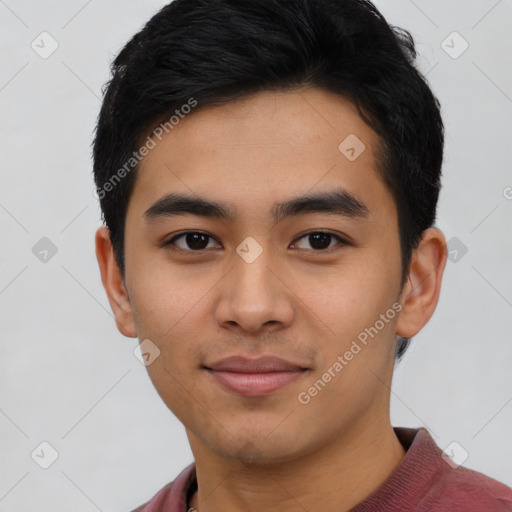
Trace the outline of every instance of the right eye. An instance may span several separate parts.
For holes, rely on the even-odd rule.
[[[202,232],[188,231],[175,236],[168,241],[164,243],[164,246],[171,246],[171,249],[180,252],[201,252],[208,248],[208,239],[214,240],[212,236]],[[181,246],[176,243],[180,239]]]

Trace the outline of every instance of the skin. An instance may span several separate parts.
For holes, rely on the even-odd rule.
[[[446,258],[446,241],[441,231],[430,227],[414,252],[406,284],[400,289],[401,265],[397,212],[393,197],[377,173],[374,151],[378,137],[361,119],[352,103],[343,97],[314,88],[260,93],[219,107],[199,109],[190,114],[157,145],[142,162],[128,207],[125,236],[126,277],[124,281],[114,258],[106,226],[96,232],[96,251],[103,283],[120,332],[126,336],[152,340],[162,353],[147,369],[158,394],[185,427],[196,464],[198,491],[188,505],[201,512],[321,510],[325,512],[348,510],[365,499],[387,479],[404,458],[404,451],[390,424],[389,405],[396,336],[412,337],[420,331],[436,309]],[[242,397],[222,389],[201,366],[237,353],[253,358],[273,354],[310,368],[297,380],[266,397]],[[273,203],[313,192],[323,192],[341,186],[367,205],[370,214],[363,220],[321,213],[309,213],[274,223],[269,215]],[[222,202],[237,210],[234,222],[188,215],[146,222],[142,214],[167,192],[178,192]],[[298,393],[306,391],[348,350],[358,334],[374,324],[398,300],[402,308],[307,405],[298,402]],[[199,254],[182,238],[174,242],[184,251],[179,254],[161,243],[189,230],[209,234]],[[337,148],[349,134],[356,134],[367,148],[355,161],[349,161]],[[246,237],[254,237],[264,252],[249,264],[235,250]],[[333,238],[318,251],[304,234],[321,231],[351,239],[350,245]]]

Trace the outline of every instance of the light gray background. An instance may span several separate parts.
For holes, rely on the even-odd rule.
[[[57,512],[129,511],[149,498],[193,460],[183,428],[158,397],[143,366],[134,356],[137,340],[125,338],[117,330],[100,279],[94,249],[94,233],[101,223],[99,206],[93,194],[90,152],[93,127],[100,107],[101,87],[109,77],[109,62],[129,38],[166,2],[154,0],[64,1],[0,0],[0,106],[1,110],[0,227],[2,238],[0,277],[1,352],[0,357],[0,511],[19,512],[50,510]],[[411,30],[421,56],[419,64],[441,102],[447,131],[443,189],[440,200],[438,223],[449,241],[455,236],[469,251],[448,263],[438,309],[396,371],[392,394],[392,424],[428,428],[442,449],[455,440],[470,454],[464,463],[512,486],[512,381],[512,323],[512,199],[511,147],[512,83],[512,0],[380,1],[375,3],[391,23]],[[30,46],[43,30],[49,32],[60,46],[49,58],[43,59]],[[58,459],[45,471],[30,456],[44,440],[58,451]],[[469,48],[455,60],[441,46],[454,30],[469,43]],[[44,264],[31,250],[45,236],[57,246],[57,253]],[[450,37],[445,44],[458,54],[462,41]]]

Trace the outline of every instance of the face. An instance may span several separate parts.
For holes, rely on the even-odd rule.
[[[130,303],[130,323],[124,320],[124,333],[150,340],[161,353],[146,369],[163,401],[185,426],[193,449],[210,451],[222,457],[280,462],[318,451],[341,438],[378,424],[387,414],[392,369],[399,306],[401,266],[397,212],[392,196],[377,173],[376,134],[362,121],[351,101],[315,88],[291,92],[261,93],[226,105],[195,111],[161,139],[141,163],[127,212],[125,235],[126,287]],[[170,193],[217,203],[218,210],[168,201],[151,207]],[[264,357],[281,358],[285,363],[264,360],[251,366],[250,361]],[[246,359],[228,363],[218,362],[233,355]],[[315,194],[317,201],[295,201]],[[295,200],[294,206],[275,206]],[[221,206],[227,215],[217,216]]]

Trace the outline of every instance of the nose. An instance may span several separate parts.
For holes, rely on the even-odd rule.
[[[236,254],[231,269],[226,276],[221,285],[221,297],[218,303],[216,314],[219,325],[232,329],[236,329],[250,333],[255,333],[264,329],[272,331],[288,326],[292,322],[295,310],[293,302],[294,296],[281,265],[272,257],[270,250],[264,249],[258,257],[252,261]]]

